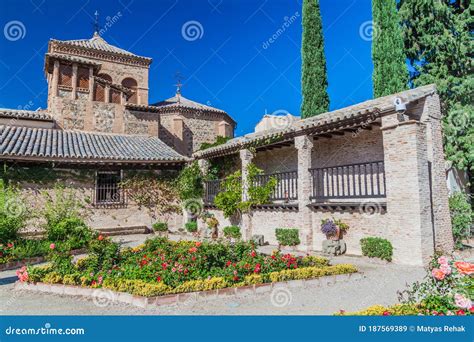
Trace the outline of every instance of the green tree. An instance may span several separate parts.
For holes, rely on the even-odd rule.
[[[408,71],[405,60],[406,59],[398,14],[396,6],[396,0],[372,0],[373,29],[372,52],[372,58],[374,66],[373,73],[373,89],[374,97],[379,97],[388,95],[402,91],[408,88]]]
[[[324,52],[324,44],[320,11],[319,0],[303,0],[302,21],[303,30],[302,37],[302,96],[301,117],[306,118],[329,111],[329,97],[327,91],[327,81],[326,62]]]
[[[442,109],[444,116],[444,140],[445,150],[448,158],[457,169],[468,170],[472,175],[474,156],[474,107],[471,102],[474,97],[474,80],[472,74],[472,44],[473,20],[472,13],[474,6],[470,1],[462,0],[400,0],[400,14],[406,53],[413,70],[410,76],[410,81],[413,86],[420,86],[435,83],[442,102]]]

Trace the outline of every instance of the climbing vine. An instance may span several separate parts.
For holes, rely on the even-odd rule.
[[[180,173],[178,177],[176,182],[179,198],[183,201],[191,199],[200,199],[203,194],[203,176],[196,160],[191,164],[186,166]]]
[[[252,206],[264,204],[269,202],[270,196],[277,184],[277,181],[275,177],[271,177],[265,184],[259,185],[257,182],[257,176],[263,173],[263,170],[259,169],[253,164],[249,164],[247,171],[247,184],[242,185],[242,176],[241,171],[237,171],[224,179],[222,185],[222,190],[215,198],[214,203],[223,213],[226,218],[248,212]],[[242,186],[246,186],[247,190],[247,198],[244,202],[242,199]]]
[[[157,175],[152,176],[136,174],[123,180],[121,184],[128,197],[136,203],[140,207],[146,208],[149,212],[151,217],[156,218],[159,216],[167,216],[180,211],[180,207],[178,204],[178,193],[176,188],[171,180]]]

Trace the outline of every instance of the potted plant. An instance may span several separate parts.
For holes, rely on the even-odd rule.
[[[217,239],[218,237],[218,228],[219,222],[215,216],[215,215],[207,211],[201,215],[201,217],[207,226],[211,231],[211,235],[212,239]]]
[[[342,239],[344,234],[346,234],[349,228],[349,225],[345,223],[341,220],[329,219],[326,219],[322,220],[321,230],[328,240],[332,240],[336,241]]]
[[[168,235],[168,224],[165,222],[157,222],[153,224],[152,227],[155,233],[158,233],[159,235],[163,235],[162,234],[166,236]]]

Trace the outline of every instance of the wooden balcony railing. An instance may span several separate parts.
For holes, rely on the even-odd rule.
[[[346,199],[369,198],[378,198],[386,196],[384,161],[373,162],[345,165],[333,167],[318,168],[310,169],[312,177],[312,192],[311,199],[318,201],[322,201],[330,199]]]
[[[270,197],[271,201],[285,200],[286,201],[293,200],[297,200],[297,171],[291,171],[287,172],[282,172],[270,174],[257,175],[255,185],[260,186],[265,184],[273,177],[277,180],[277,184]]]

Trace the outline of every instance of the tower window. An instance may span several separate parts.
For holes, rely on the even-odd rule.
[[[72,66],[68,65],[61,64],[59,70],[59,85],[61,86],[72,87]]]
[[[115,89],[110,89],[110,102],[113,103],[120,104],[121,102],[121,92]]]
[[[98,101],[103,102],[105,101],[105,88],[102,84],[98,83],[95,83],[94,94],[94,101]]]
[[[77,86],[80,88],[85,89],[89,89],[89,70],[88,68],[80,67],[78,69]]]
[[[133,92],[131,96],[129,97],[127,102],[129,103],[136,104],[138,103],[137,94],[137,82],[135,79],[128,77],[130,78],[125,78],[122,82],[122,86],[126,87],[132,90]]]

